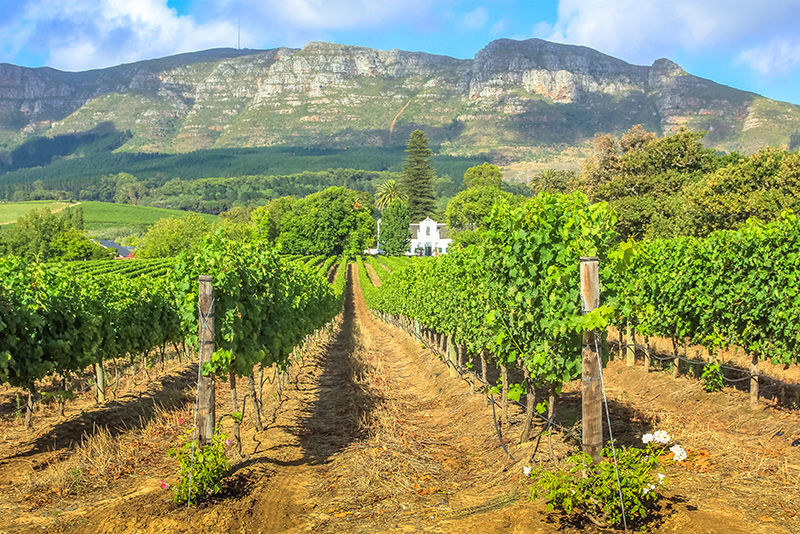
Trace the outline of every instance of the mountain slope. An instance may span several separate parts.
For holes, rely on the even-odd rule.
[[[475,152],[500,148],[583,144],[597,132],[620,132],[637,123],[664,134],[683,126],[708,130],[707,143],[720,149],[750,152],[761,146],[786,144],[792,132],[800,129],[800,106],[774,101],[690,75],[666,58],[649,66],[636,66],[585,47],[558,44],[536,39],[521,41],[502,39],[490,43],[471,60],[400,51],[389,51],[313,42],[302,49],[283,48],[264,51],[218,49],[79,73],[0,65],[0,150],[10,151],[32,135],[58,135],[90,130],[103,122],[133,134],[120,150],[154,152],[182,152],[207,148],[284,145],[329,147],[402,146],[411,130],[421,128],[443,152]]]

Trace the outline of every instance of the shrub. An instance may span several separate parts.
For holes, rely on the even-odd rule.
[[[524,469],[525,474],[534,479],[535,483],[531,490],[531,500],[545,497],[547,510],[559,509],[568,514],[577,511],[602,528],[622,525],[624,520],[620,497],[621,492],[626,518],[629,523],[641,523],[654,508],[667,481],[659,461],[671,439],[668,433],[662,430],[642,437],[646,448],[626,447],[618,448],[616,452],[619,475],[619,485],[610,447],[603,448],[603,460],[595,465],[590,455],[580,452],[568,458],[566,469],[551,473],[541,467]],[[686,458],[685,452],[679,445],[674,445],[670,449],[676,462]]]
[[[197,445],[196,440],[192,440],[193,429],[188,430],[184,435],[182,445],[171,449],[169,455],[178,458],[180,462],[179,473],[180,481],[172,487],[175,503],[195,502],[217,493],[221,490],[220,482],[230,469],[226,452],[224,447],[230,444],[227,434],[223,434],[218,426],[209,442],[202,446]],[[194,454],[194,462],[191,461]]]

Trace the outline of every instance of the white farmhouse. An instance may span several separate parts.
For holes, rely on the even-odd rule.
[[[410,224],[411,242],[407,255],[429,256],[434,255],[445,254],[452,241],[448,236],[448,232],[445,224],[436,222],[429,217],[418,223]]]
[[[432,256],[442,254],[446,254],[448,248],[452,241],[448,236],[448,231],[444,223],[438,223],[428,217],[419,223],[411,223],[409,229],[411,236],[411,240],[409,248],[404,255],[414,256]],[[374,255],[383,253],[379,245],[378,248],[365,250],[365,254],[369,254]],[[380,242],[380,235],[382,219],[377,219],[378,242]]]

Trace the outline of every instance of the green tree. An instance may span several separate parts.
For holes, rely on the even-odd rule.
[[[696,212],[694,232],[700,236],[715,230],[738,228],[752,216],[765,221],[776,220],[784,209],[800,210],[800,152],[787,153],[784,149],[766,148],[748,157],[743,157],[709,174],[700,182],[689,189],[688,197]]]
[[[529,185],[531,192],[535,195],[543,191],[550,193],[566,193],[570,183],[573,183],[577,177],[575,171],[557,170],[550,168],[545,168],[531,181]]]
[[[0,234],[0,248],[4,253],[18,256],[28,260],[48,261],[57,259],[70,260],[108,257],[108,253],[100,246],[92,242],[83,232],[83,212],[81,208],[71,208],[58,213],[52,213],[46,208],[32,210],[23,216],[9,229]]]
[[[483,225],[485,218],[489,216],[493,205],[501,198],[510,199],[512,195],[492,186],[482,186],[468,189],[460,193],[449,202],[446,211],[446,221],[449,231],[455,231],[474,230],[479,226]]]
[[[245,242],[250,242],[254,240],[259,239],[260,233],[251,215],[252,210],[241,206],[236,206],[227,211],[220,213],[217,227],[222,228],[223,234],[228,238],[236,241]],[[261,239],[267,239],[264,235]]]
[[[173,257],[185,250],[192,252],[196,251],[203,237],[209,234],[212,226],[204,220],[199,214],[192,213],[181,219],[167,218],[156,221],[148,230],[142,239],[141,246],[135,253],[137,258],[152,258]]]
[[[261,206],[254,209],[251,214],[252,219],[262,236],[265,236],[271,242],[275,242],[281,232],[281,222],[284,216],[292,211],[298,199],[293,196],[286,196],[269,201],[265,206]]]
[[[593,201],[607,201],[618,212],[617,231],[623,236],[656,238],[690,233],[696,215],[686,200],[686,191],[692,184],[702,181],[705,175],[715,170],[724,160],[715,156],[714,151],[703,146],[700,140],[705,134],[682,129],[674,134],[659,139],[637,131],[629,132],[629,138],[625,143],[627,151],[621,155],[612,155],[612,147],[616,146],[612,138],[603,136],[599,142],[600,152],[584,168],[582,179],[586,186],[587,170],[597,172],[592,179],[591,197]],[[602,160],[606,162],[602,166],[597,162]]]
[[[400,200],[394,200],[384,210],[380,227],[379,245],[381,250],[390,255],[401,255],[409,250],[411,240],[410,225],[411,221],[406,203]]]
[[[494,186],[488,185],[486,186],[472,187],[458,194],[448,203],[445,214],[445,219],[449,233],[455,243],[465,246],[482,240],[483,232],[486,228],[486,219],[490,214],[495,203],[501,199],[506,199],[513,205],[519,205],[524,201],[524,197],[513,195]]]
[[[789,140],[788,149],[791,153],[799,148],[800,148],[800,131],[794,131],[790,136]]]
[[[409,212],[412,221],[420,221],[435,211],[435,198],[433,190],[433,184],[435,176],[435,172],[430,162],[433,153],[428,147],[428,141],[423,131],[415,130],[411,134],[407,143],[406,156],[403,165],[401,187],[408,196]]]
[[[372,199],[369,193],[350,190],[343,187],[332,187],[297,201],[291,211],[281,218],[281,231],[278,241],[284,252],[291,254],[313,254],[317,255],[360,254],[375,241],[375,222],[372,216]]]
[[[407,201],[409,196],[402,191],[401,192],[400,184],[394,179],[388,179],[378,185],[376,189],[375,202],[376,207],[381,210],[386,209],[394,200]]]
[[[637,124],[630,128],[626,133],[622,135],[618,143],[620,151],[623,155],[633,150],[639,150],[643,148],[645,144],[656,139],[657,135],[652,132],[647,132],[641,124]]]
[[[470,167],[464,174],[464,187],[469,188],[487,186],[492,186],[498,188],[502,187],[501,186],[503,176],[500,170],[497,166],[484,162],[482,165]]]
[[[614,172],[616,172],[619,166],[619,150],[615,139],[609,134],[601,134],[597,133],[594,138],[594,150],[584,163],[577,184],[579,189],[584,192],[588,196],[590,200],[594,200],[594,192],[597,187],[604,185],[610,181]]]
[[[51,243],[51,248],[57,255],[58,259],[67,261],[74,260],[88,260],[113,259],[116,255],[116,249],[107,249],[92,241],[85,235],[84,231],[71,227],[61,232],[55,236]]]
[[[119,203],[126,203],[134,205],[138,205],[146,193],[146,187],[144,183],[139,181],[136,177],[128,173],[120,173],[111,178],[116,179],[114,198],[114,202]]]

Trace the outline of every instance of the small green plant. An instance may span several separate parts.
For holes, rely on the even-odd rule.
[[[713,362],[705,365],[701,376],[701,380],[705,391],[712,392],[721,391],[723,388],[723,376],[720,370],[720,364],[717,362]]]
[[[534,479],[534,485],[531,489],[531,500],[545,497],[547,510],[559,509],[568,514],[577,511],[601,528],[623,525],[623,514],[620,498],[621,492],[626,518],[629,525],[643,522],[658,500],[667,481],[659,461],[671,439],[667,432],[661,430],[654,433],[643,436],[644,448],[628,447],[618,448],[616,452],[619,475],[619,485],[610,447],[603,448],[603,460],[595,465],[590,455],[580,452],[567,459],[568,468],[551,473],[541,468],[523,467],[524,474]],[[687,455],[679,445],[674,445],[670,450],[675,461],[682,461]]]
[[[82,468],[79,466],[69,470],[69,474],[72,476],[73,480],[74,488],[75,486],[76,495],[80,497],[81,493],[81,486],[83,481],[82,477],[83,471],[82,473]]]
[[[189,429],[183,436],[183,444],[170,450],[169,456],[180,460],[179,473],[180,481],[172,486],[175,503],[191,503],[217,493],[221,490],[220,482],[230,469],[225,447],[230,444],[227,434],[222,433],[219,425],[210,440],[202,447],[192,440],[193,429]],[[161,488],[165,490],[168,486],[162,481]]]

